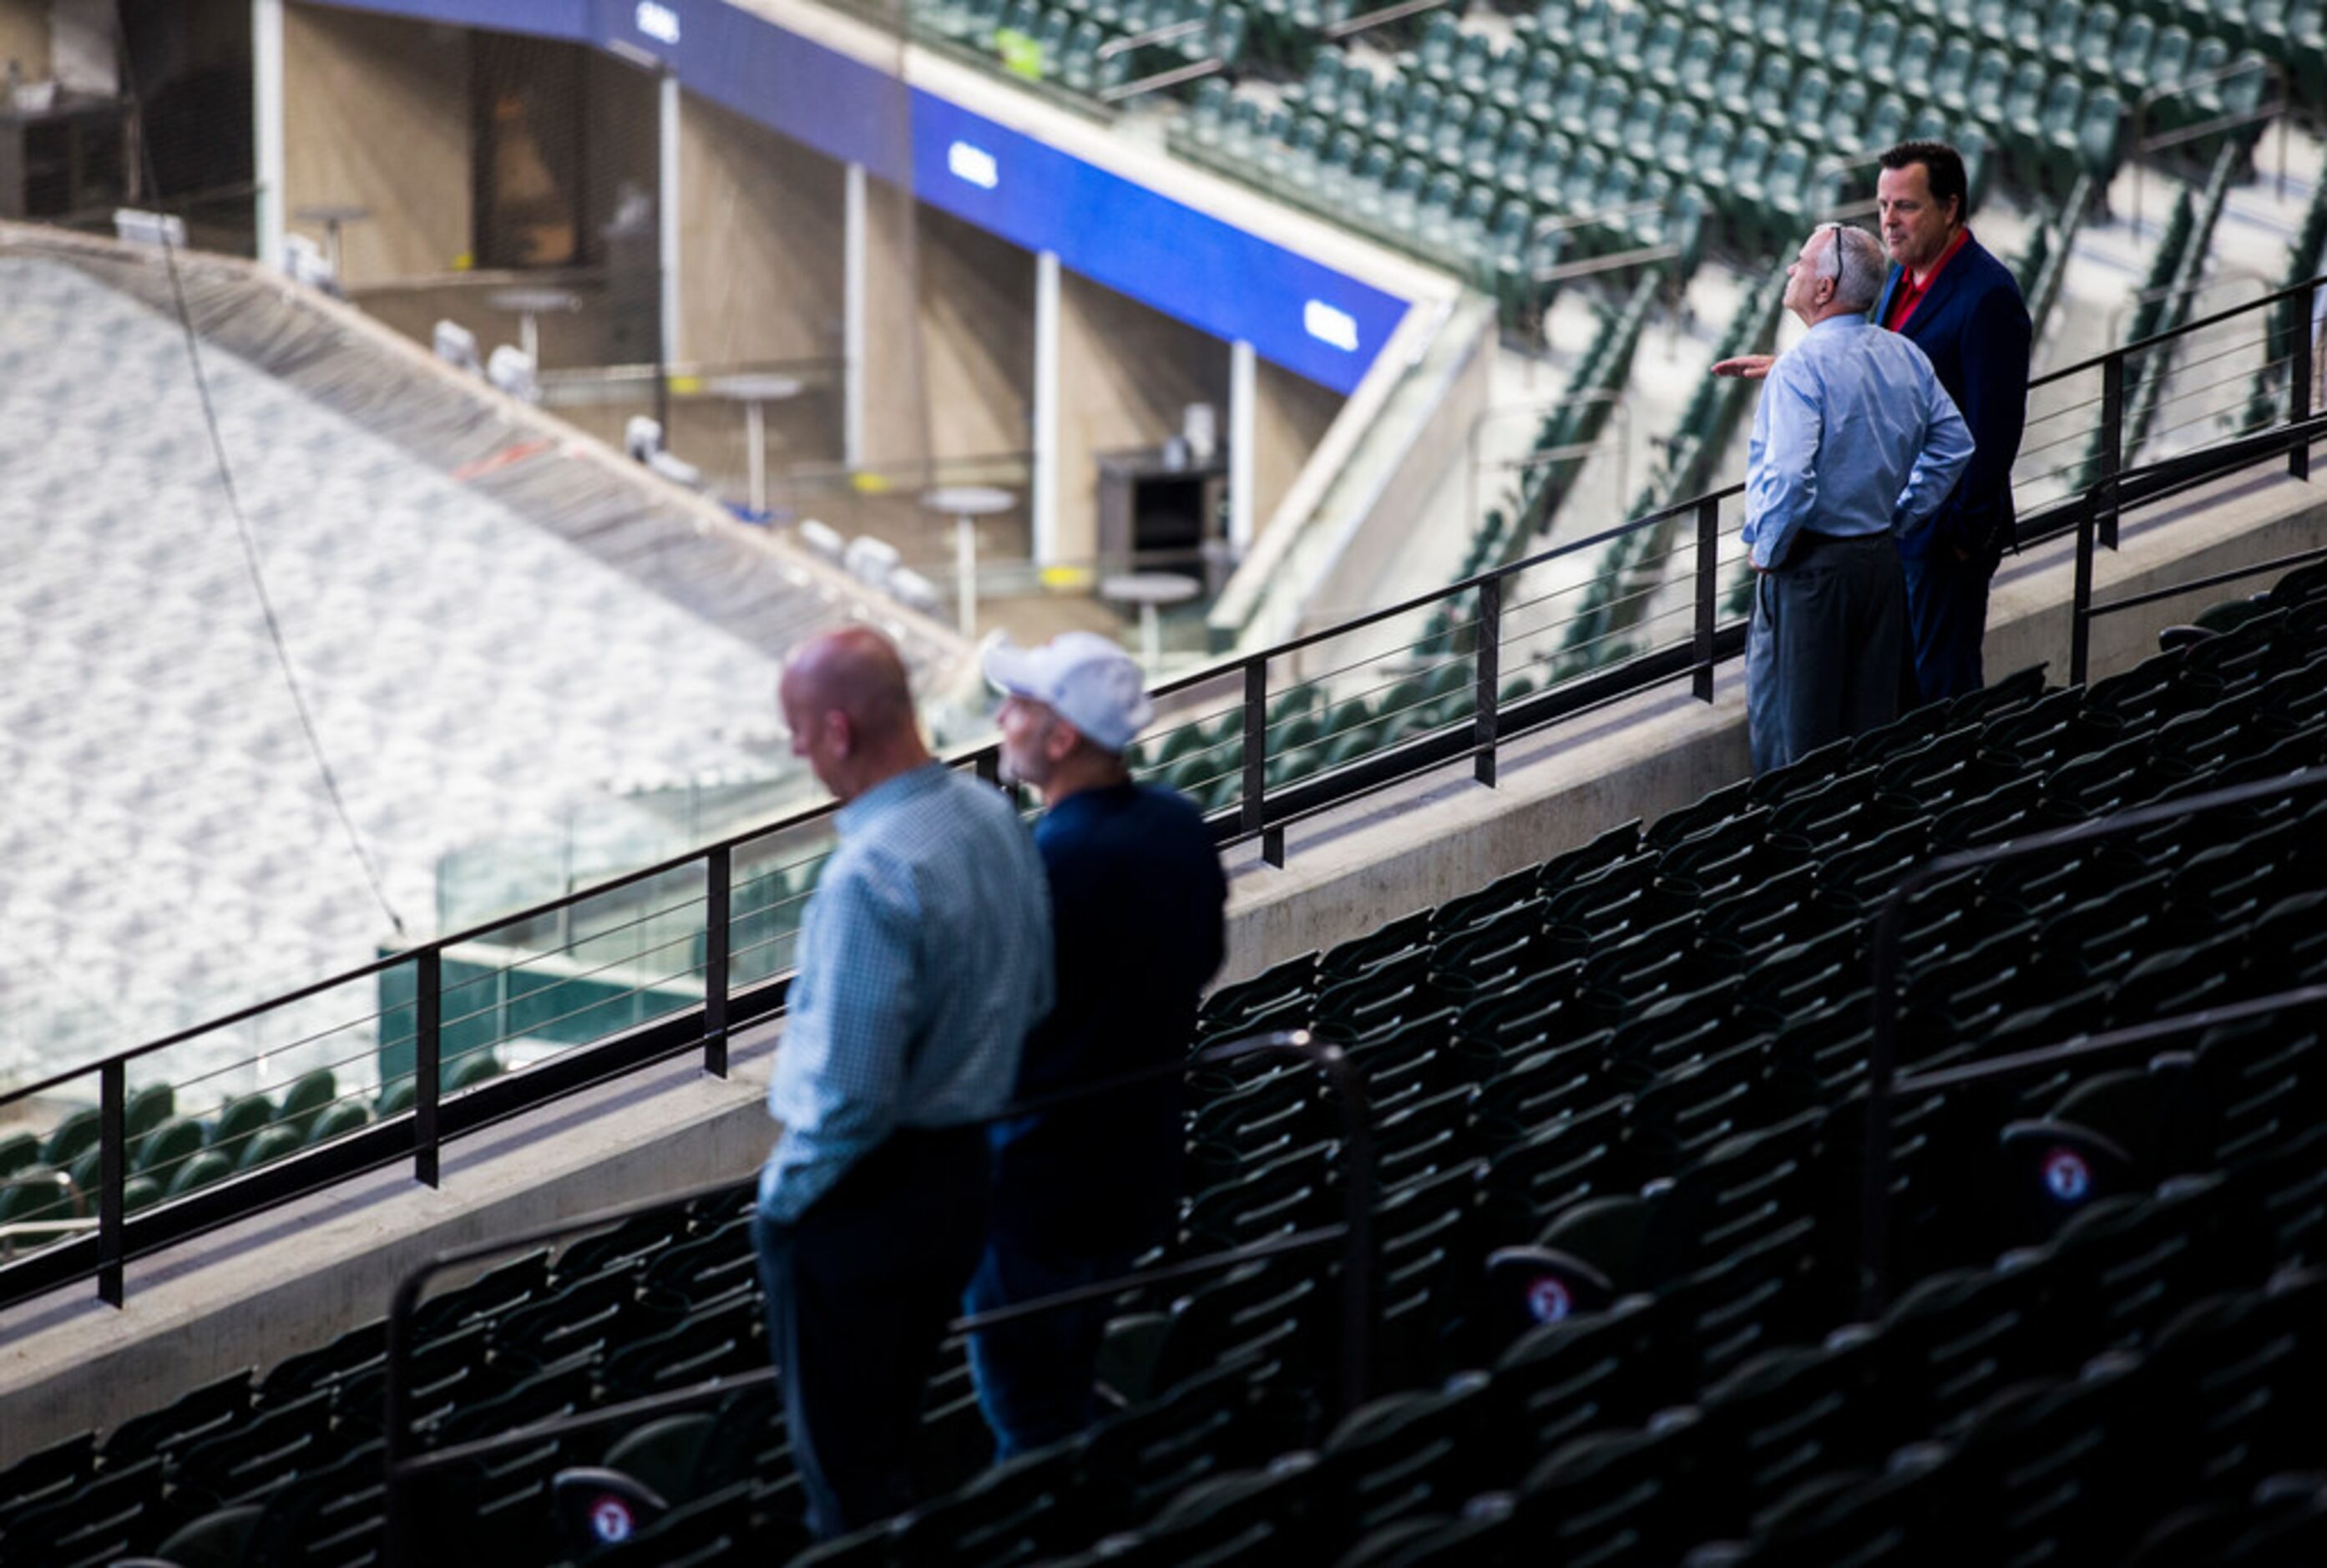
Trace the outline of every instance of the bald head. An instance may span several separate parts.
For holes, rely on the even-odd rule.
[[[780,704],[791,733],[793,752],[808,760],[819,780],[845,802],[891,776],[926,762],[930,757],[920,737],[906,669],[892,643],[871,628],[852,625],[820,636],[797,649],[786,661],[779,689]]]

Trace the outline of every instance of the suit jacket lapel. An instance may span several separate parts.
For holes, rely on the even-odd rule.
[[[1891,314],[1892,297],[1903,275],[1903,269],[1894,264],[1891,268],[1874,311],[1874,320],[1877,325],[1886,324]]]
[[[1962,282],[1970,268],[1972,252],[1977,242],[1967,238],[1963,246],[1947,263],[1917,305],[1907,324],[1911,333],[1916,328],[1939,319],[1951,294]]]

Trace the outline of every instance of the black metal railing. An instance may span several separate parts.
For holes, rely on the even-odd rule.
[[[2125,511],[2160,501],[2285,450],[2290,455],[2290,468],[2306,479],[2309,443],[2327,436],[2327,415],[2312,415],[2288,426],[2164,462],[2144,472],[2139,483],[2115,481],[2097,489],[2093,504],[2083,509],[2075,522],[2076,549],[2071,609],[2070,684],[2083,685],[2088,677],[2092,622],[2104,617],[2194,593],[2279,572],[2326,557],[2327,547],[2296,551],[2267,560],[2099,602],[2095,601],[2093,578],[2096,540],[2111,533]]]
[[[103,1301],[121,1304],[124,1263],[353,1176],[410,1158],[418,1181],[436,1184],[443,1143],[585,1088],[697,1050],[709,1074],[724,1076],[731,1035],[782,1010],[785,975],[735,983],[731,912],[739,852],[829,822],[829,803],[370,963],[218,1019],[0,1094],[0,1108],[97,1077],[103,1153],[97,1234],[50,1243],[0,1266],[0,1306],[93,1275]],[[1500,743],[1687,678],[1693,696],[1710,703],[1718,665],[1743,653],[1745,623],[1721,617],[1721,506],[1743,491],[1735,485],[1643,513],[1621,525],[1154,688],[1164,707],[1210,686],[1232,686],[1243,754],[1233,769],[1236,796],[1210,813],[1214,839],[1224,847],[1257,841],[1268,864],[1285,863],[1287,827],[1384,789],[1467,760],[1476,780],[1492,786]],[[123,1202],[127,1065],[163,1050],[250,1022],[342,986],[408,970],[415,992],[413,1100],[410,1110],[129,1215]],[[2077,491],[2018,519],[2020,546],[2079,536],[2078,628],[2131,602],[2093,606],[2089,580],[2092,545],[2117,546],[2117,520],[2127,508],[2284,456],[2290,473],[2307,479],[2309,442],[2327,433],[2313,412],[2309,322],[2324,275],[2035,378],[2032,389],[2098,372],[2102,379],[2094,470]],[[591,1040],[521,1070],[449,1093],[443,1079],[444,965],[448,951],[681,873],[701,878],[701,1003]],[[1473,602],[1468,714],[1297,778],[1269,781],[1271,665],[1400,618]],[[1509,585],[1525,574],[1686,520],[1694,540],[1671,555],[1688,557],[1689,635],[1506,699],[1501,662]],[[2122,467],[2127,365],[2183,337],[2289,301],[2301,301],[2303,327],[2285,362],[2293,369],[2285,423],[2140,470]],[[990,781],[998,779],[999,751],[990,743],[949,760]]]
[[[1196,1278],[1262,1259],[1339,1245],[1341,1248],[1341,1314],[1334,1391],[1338,1414],[1345,1415],[1366,1402],[1373,1295],[1371,1221],[1374,1170],[1369,1112],[1360,1072],[1341,1047],[1301,1031],[1286,1031],[1210,1045],[1178,1061],[1053,1092],[1012,1105],[985,1120],[997,1122],[1122,1093],[1205,1067],[1265,1055],[1295,1056],[1324,1077],[1341,1119],[1341,1219],[956,1320],[948,1332],[963,1335],[1147,1287]],[[603,1210],[437,1254],[402,1277],[393,1295],[385,1329],[383,1480],[387,1563],[401,1565],[412,1557],[408,1485],[416,1477],[525,1444],[631,1423],[713,1404],[775,1382],[773,1368],[731,1376],[585,1412],[524,1424],[484,1438],[417,1451],[410,1424],[408,1377],[413,1322],[427,1283],[448,1270],[577,1234],[608,1229],[631,1218],[736,1191],[731,1180]]]
[[[2215,810],[2319,792],[2327,787],[2327,769],[2307,768],[2283,776],[2216,789],[1995,844],[1941,855],[1912,869],[1887,893],[1874,919],[1870,947],[1872,1028],[1864,1174],[1861,1200],[1861,1317],[1869,1321],[1879,1316],[1888,1302],[1888,1241],[1892,1157],[1892,1112],[1898,1097],[2089,1059],[2200,1032],[2214,1025],[2327,1001],[2327,985],[2313,985],[2020,1051],[1991,1059],[1901,1075],[1898,1064],[1901,942],[1909,908],[1919,893],[1947,878],[2001,863],[2068,849]]]

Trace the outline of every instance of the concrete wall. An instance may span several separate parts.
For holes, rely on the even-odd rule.
[[[678,362],[713,365],[836,358],[843,352],[845,205],[845,167],[706,100],[689,96],[682,98],[680,151],[680,338],[672,358]]]
[[[1405,443],[1370,489],[1336,496],[1323,526],[1338,532],[1343,542],[1303,602],[1299,632],[1305,633],[1350,617],[1354,606],[1388,602],[1382,585],[1392,566],[1407,548],[1417,519],[1432,515],[1434,499],[1444,486],[1462,484],[1471,425],[1491,399],[1495,327],[1491,318],[1481,319],[1468,333],[1458,317],[1442,350],[1448,355],[1442,393],[1425,399],[1417,387],[1406,394],[1427,413],[1405,432]],[[1380,655],[1383,646],[1378,630],[1351,639],[1317,644],[1296,656],[1295,667],[1305,675]],[[1428,590],[1435,583],[1391,583],[1387,592],[1397,599]]]
[[[918,358],[925,394],[929,453],[932,461],[1028,451],[1033,373],[1034,258],[1030,253],[930,207],[915,206],[908,252],[916,268]],[[899,236],[875,233],[881,244],[898,244]]]
[[[1070,272],[1061,278],[1060,305],[1058,555],[1068,562],[1087,561],[1098,555],[1098,458],[1104,452],[1155,447],[1182,429],[1185,406],[1209,401],[1225,433],[1229,375],[1229,345]]]
[[[1264,361],[1257,364],[1255,416],[1255,527],[1265,529],[1346,399],[1341,394]]]
[[[0,79],[5,79],[7,64],[14,61],[25,81],[44,80],[51,75],[51,30],[49,0],[0,0]]]
[[[917,205],[911,193],[868,178],[865,182],[865,243],[864,378],[864,462],[874,468],[921,463],[930,456],[928,385],[922,362]]]
[[[343,229],[342,276],[352,285],[441,275],[464,264],[472,247],[472,183],[467,33],[322,6],[295,4],[285,7],[285,207],[288,213],[319,203],[369,207],[372,217]],[[322,227],[291,219],[289,229],[322,242]]]
[[[435,1253],[692,1186],[750,1177],[775,1135],[762,1105],[771,1034],[763,1029],[737,1052],[729,1079],[707,1078],[694,1057],[590,1093],[517,1123],[446,1146],[440,1189],[419,1187],[404,1163],[126,1267],[126,1310],[102,1305],[91,1286],[57,1293],[0,1315],[0,1468],[50,1442],[90,1426],[106,1427],[244,1367],[263,1369],[385,1313],[398,1280]]]

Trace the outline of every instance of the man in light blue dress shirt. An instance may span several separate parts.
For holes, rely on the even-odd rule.
[[[860,626],[816,639],[788,660],[779,695],[794,750],[843,804],[836,817],[840,840],[807,908],[767,1104],[784,1131],[762,1172],[754,1230],[770,1335],[812,1533],[827,1539],[912,1506],[911,1448],[938,1345],[985,1246],[990,1176],[985,1121],[1009,1103],[1028,1029],[1052,1005],[1051,941],[1044,871],[1029,833],[1000,793],[932,760],[920,737],[904,667],[891,644]]]
[[[1769,368],[1751,435],[1743,538],[1759,578],[1746,649],[1749,729],[1754,771],[1775,770],[1828,742],[1884,724],[1897,715],[1907,653],[1905,586],[1895,536],[1924,522],[1946,499],[1974,453],[1969,431],[1920,348],[1865,320],[1888,266],[1875,238],[1847,225],[1826,224],[1811,234],[1789,268],[1784,304],[1810,328],[1808,335]]]

